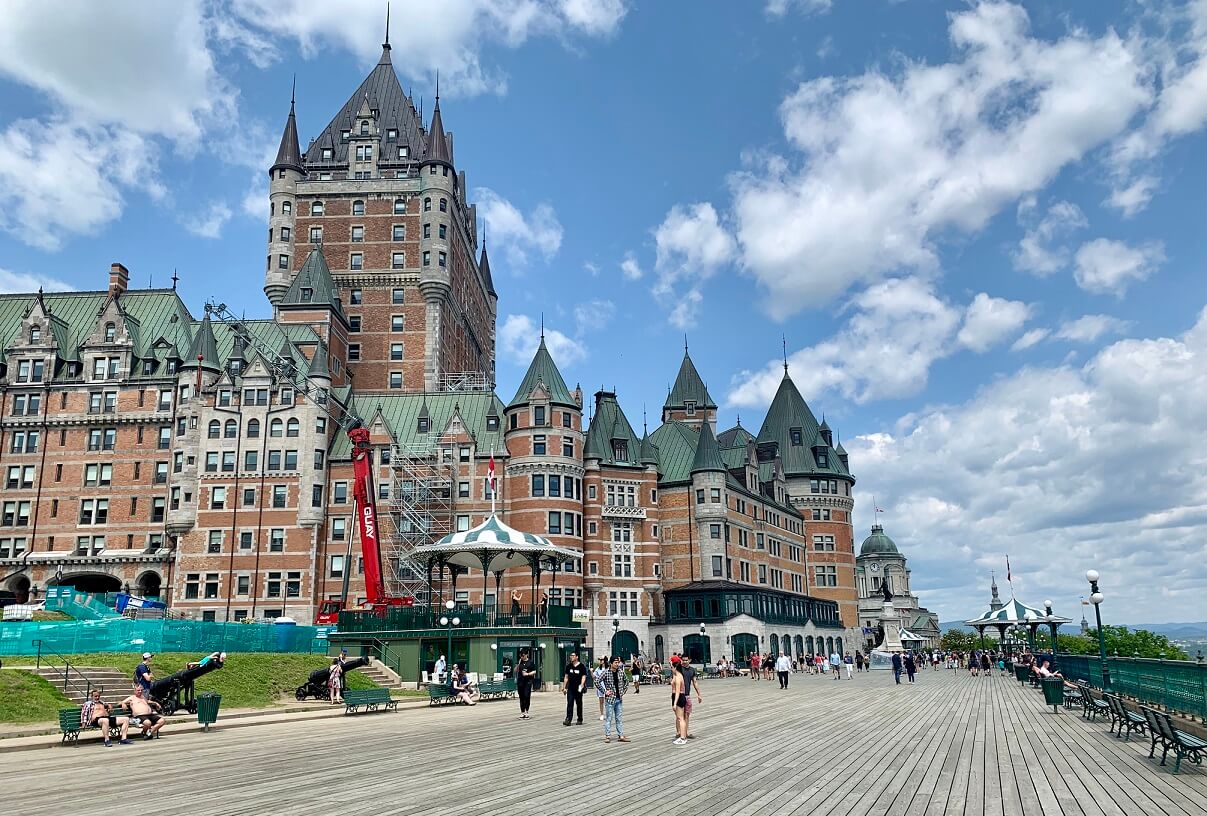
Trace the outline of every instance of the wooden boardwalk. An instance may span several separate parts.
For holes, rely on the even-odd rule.
[[[408,711],[172,736],[169,726],[162,741],[108,749],[92,746],[0,755],[0,813],[146,812],[220,816],[308,813],[407,814],[555,814],[570,810],[586,814],[845,814],[1001,816],[1067,814],[1207,814],[1207,769],[1186,764],[1178,777],[1147,758],[1147,739],[1124,742],[1109,735],[1106,722],[1088,723],[1072,710],[1054,714],[1038,694],[1009,677],[977,678],[945,669],[920,673],[918,684],[895,686],[887,673],[856,675],[853,681],[795,675],[787,692],[773,682],[733,679],[702,682],[704,700],[693,716],[694,741],[676,748],[667,692],[656,686],[625,698],[626,730],[633,743],[604,745],[593,698],[587,698],[585,726],[563,727],[560,694],[536,695],[532,721],[519,721],[514,701]],[[86,776],[98,781],[124,777],[128,785],[105,783],[87,793]]]

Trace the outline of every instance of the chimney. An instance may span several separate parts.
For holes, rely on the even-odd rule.
[[[128,287],[129,273],[127,268],[120,263],[111,263],[111,269],[108,289],[110,297],[117,295],[126,291]]]

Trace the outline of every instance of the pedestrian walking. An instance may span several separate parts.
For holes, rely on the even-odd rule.
[[[788,685],[790,666],[790,659],[781,651],[779,656],[776,662],[775,667],[779,680],[781,689],[787,689]]]
[[[628,691],[629,682],[625,674],[620,656],[613,656],[610,666],[604,673],[602,679],[604,694],[606,717],[604,721],[604,743],[611,743],[611,732],[614,726],[618,742],[631,742],[623,733],[622,713],[623,709],[622,703],[624,694]]]
[[[912,653],[907,652],[904,659],[904,667],[907,674],[909,683],[914,683],[917,666],[915,658]]]
[[[892,657],[892,668],[896,685],[901,683],[901,676],[903,669],[903,662],[902,657],[899,651],[894,651]]]
[[[639,655],[634,655],[632,662],[632,680],[633,690],[635,694],[639,694],[640,688],[640,684],[644,671],[644,667],[643,662]]]
[[[847,679],[853,679],[853,669],[854,659],[849,653],[843,657],[846,676]]]
[[[670,681],[670,687],[672,708],[675,718],[675,738],[672,744],[679,745],[686,744],[687,731],[686,710],[688,701],[687,690],[681,668],[680,657],[674,654],[671,658],[672,671]]]
[[[751,678],[756,681],[760,680],[761,661],[759,655],[756,653],[751,653],[749,660]]]
[[[684,707],[684,738],[690,740],[695,738],[690,729],[690,719],[693,711],[692,692],[694,691],[697,703],[702,703],[702,696],[700,692],[696,669],[691,664],[690,654],[682,654],[680,658],[680,670],[683,676],[686,699],[686,703]],[[767,662],[769,672],[771,663]]]
[[[834,680],[840,680],[840,671],[841,659],[836,651],[831,653],[829,660],[829,664]]]
[[[605,720],[604,707],[604,691],[602,685],[602,680],[603,674],[606,669],[606,658],[602,657],[598,659],[596,667],[592,672],[592,681],[597,697],[600,713],[599,719],[601,722]]]
[[[570,726],[575,711],[577,711],[577,725],[583,725],[583,698],[589,673],[587,667],[579,661],[579,655],[575,652],[570,655],[570,660],[565,669],[562,687],[562,693],[567,696],[566,715],[563,725]]]
[[[342,703],[342,679],[343,669],[338,657],[334,657],[331,663],[328,676],[329,698],[331,704],[335,704]]]
[[[518,661],[514,669],[514,673],[520,708],[520,719],[530,719],[529,712],[533,687],[536,683],[536,673],[535,666],[530,659],[529,653],[526,649],[520,651]]]
[[[861,651],[857,651],[855,656],[856,668],[857,672],[862,672],[864,669],[864,659],[863,655]]]
[[[988,652],[984,652],[981,654],[980,665],[984,677],[992,677],[991,662]]]

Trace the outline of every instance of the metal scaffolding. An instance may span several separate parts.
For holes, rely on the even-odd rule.
[[[451,448],[439,446],[436,436],[407,446],[394,446],[391,451],[392,483],[390,493],[390,518],[393,529],[385,541],[386,581],[389,594],[399,597],[414,597],[417,605],[430,603],[433,588],[429,586],[426,570],[414,561],[413,554],[415,548],[438,540],[452,531],[453,523],[454,496],[451,457]]]
[[[442,392],[485,392],[492,391],[494,386],[485,372],[471,371],[473,372],[443,372],[439,374],[436,383],[436,390]]]

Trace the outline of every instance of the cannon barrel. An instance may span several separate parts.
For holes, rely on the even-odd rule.
[[[153,699],[160,700],[166,696],[174,694],[177,689],[192,683],[195,679],[223,666],[224,662],[215,652],[201,665],[188,667],[170,676],[153,682],[150,688],[150,695]]]
[[[328,679],[330,667],[326,666],[311,672],[308,681],[311,684],[318,684],[325,685]],[[343,662],[343,670],[345,674],[350,671],[368,665],[371,660],[367,657],[363,656]]]

